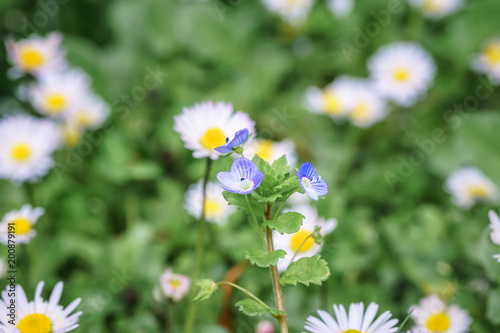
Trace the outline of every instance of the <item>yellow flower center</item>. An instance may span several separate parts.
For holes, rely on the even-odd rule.
[[[433,0],[424,0],[422,4],[423,9],[428,12],[433,13],[438,13],[442,11],[444,7],[443,4],[440,4],[439,1]]]
[[[9,224],[14,224],[14,231],[16,235],[23,235],[28,233],[32,228],[31,222],[27,219],[23,217],[19,218],[9,222]]]
[[[201,145],[205,148],[211,150],[220,146],[224,145],[226,142],[226,138],[223,132],[220,128],[214,127],[208,129],[201,138],[200,141]]]
[[[256,153],[259,157],[268,162],[270,162],[270,160],[274,143],[270,140],[263,140],[258,143]]]
[[[500,64],[500,43],[493,43],[486,47],[484,54],[487,60],[491,65],[495,65]]]
[[[171,286],[175,289],[181,286],[181,282],[177,280],[172,280],[169,282]]]
[[[432,332],[444,332],[449,328],[450,324],[450,320],[447,314],[445,313],[439,313],[434,315],[433,315],[427,320],[427,324],[426,325],[428,330]]]
[[[76,120],[79,125],[83,127],[93,126],[95,125],[95,121],[90,117],[88,112],[84,111],[79,111],[76,116]]]
[[[476,185],[472,185],[467,188],[467,194],[471,197],[480,199],[484,199],[489,197],[490,195],[490,191],[486,188],[483,186]]]
[[[370,116],[368,105],[365,103],[359,103],[350,114],[349,116],[354,120],[359,121],[365,121],[369,120],[369,116]]]
[[[75,126],[69,125],[65,125],[62,129],[62,139],[64,143],[67,147],[74,147],[81,141],[82,135],[82,130]]]
[[[23,51],[21,51],[20,58],[21,66],[23,70],[30,71],[39,67],[44,64],[44,60],[41,54],[37,50],[31,49],[26,49]]]
[[[50,320],[47,316],[42,314],[35,313],[25,317],[21,320],[17,326],[21,333],[51,333],[52,329],[52,324]]]
[[[221,209],[221,205],[215,200],[207,199],[206,198],[204,207],[205,209],[205,214],[208,216],[213,217],[217,216],[220,213]]]
[[[49,94],[46,98],[46,106],[47,112],[51,114],[56,115],[60,114],[63,110],[66,107],[67,103],[65,96],[61,94],[55,93],[51,93],[53,94]]]
[[[11,151],[11,155],[14,160],[18,162],[22,162],[26,160],[32,155],[31,148],[26,144],[20,143],[22,144],[17,144],[12,147]]]
[[[338,115],[341,111],[341,105],[339,99],[334,94],[326,92],[323,96],[324,106],[324,112],[331,115]]]
[[[348,330],[341,332],[344,333],[362,333],[361,331],[352,329],[348,329]]]
[[[297,252],[300,248],[300,252],[304,252],[308,250],[314,245],[315,241],[316,240],[312,237],[306,238],[311,234],[309,231],[303,230],[299,230],[299,231],[291,236],[291,243],[290,245],[293,251]],[[303,243],[305,244],[303,246],[302,243]],[[300,247],[302,245],[301,249]]]
[[[397,68],[393,73],[393,78],[397,81],[403,83],[401,82],[406,82],[409,78],[410,74],[408,69],[404,68]]]

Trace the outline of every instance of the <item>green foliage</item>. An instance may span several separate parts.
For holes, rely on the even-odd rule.
[[[302,258],[295,262],[292,262],[280,279],[280,284],[285,285],[290,284],[295,286],[298,282],[308,286],[310,283],[320,285],[330,276],[330,271],[327,262],[318,255],[314,255],[316,256]]]
[[[193,282],[199,289],[197,295],[193,298],[193,302],[197,302],[205,300],[211,297],[214,292],[218,289],[218,287],[215,282],[209,279],[200,279]]]
[[[236,303],[235,306],[239,307],[239,310],[248,316],[256,316],[261,315],[266,313],[270,313],[271,315],[275,316],[279,314],[284,314],[284,313],[275,309],[270,308],[252,299],[245,299]]]
[[[276,265],[278,261],[286,256],[286,252],[283,250],[276,250],[268,254],[264,250],[255,248],[246,251],[245,256],[252,264],[261,267],[268,267],[272,265]]]
[[[264,222],[264,225],[272,229],[277,231],[281,234],[287,233],[289,234],[297,232],[300,228],[302,224],[304,217],[302,214],[295,212],[288,212],[278,216],[276,220],[268,220]]]

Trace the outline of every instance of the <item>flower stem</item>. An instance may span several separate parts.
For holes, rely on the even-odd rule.
[[[270,266],[271,273],[276,304],[278,310],[284,313],[285,311],[283,295],[282,288],[279,282],[279,273],[276,266]],[[280,331],[282,333],[288,333],[288,329],[286,321],[286,314],[278,314],[278,319]],[[272,230],[268,227],[266,227],[267,242],[269,249],[269,253],[274,252],[274,245],[273,241]],[[268,203],[266,212],[265,216],[266,220],[271,220],[271,210],[272,206]]]
[[[261,230],[262,230],[257,220],[254,212],[249,201],[248,196],[249,195],[244,195],[248,206],[252,216],[254,224],[254,228],[258,233],[262,241],[267,252],[268,254],[269,252],[269,248],[264,238],[263,234]]]
[[[314,233],[312,233],[308,235],[301,244],[297,250],[294,254],[287,268],[287,271],[291,263],[293,262],[297,255],[300,251],[303,246],[309,238],[313,236]],[[286,275],[286,270],[285,273]]]
[[[204,248],[206,227],[205,205],[206,197],[206,190],[210,172],[212,161],[209,156],[207,159],[206,170],[203,182],[203,192],[202,213],[198,225],[198,239],[196,247],[195,262],[192,280],[196,280],[199,279],[202,265]],[[185,333],[192,333],[195,319],[196,309],[197,303],[190,302],[186,318],[185,327]],[[195,295],[194,287],[191,292],[190,299],[193,299]]]

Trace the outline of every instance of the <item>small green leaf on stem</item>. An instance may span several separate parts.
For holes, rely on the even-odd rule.
[[[277,250],[272,252],[268,254],[262,249],[253,248],[245,252],[245,257],[254,265],[261,267],[268,267],[272,265],[276,265],[278,261],[286,256],[286,252],[283,250]]]

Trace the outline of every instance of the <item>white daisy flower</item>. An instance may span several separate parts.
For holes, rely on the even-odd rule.
[[[0,178],[9,179],[22,182],[29,180],[33,181],[45,175],[53,165],[53,161],[51,155],[58,146],[60,142],[60,134],[58,128],[53,122],[24,115],[14,115],[0,120]]]
[[[246,143],[244,150],[245,157],[251,160],[256,154],[265,161],[271,164],[276,160],[285,155],[287,159],[288,164],[292,167],[296,164],[297,160],[297,155],[295,151],[295,144],[292,140],[286,139],[282,141],[276,141],[260,139],[255,139]]]
[[[262,0],[264,4],[268,9],[271,12],[280,16],[284,21],[293,26],[300,26],[304,24],[314,4],[314,0]]]
[[[41,295],[44,286],[44,282],[39,282],[36,289],[34,301],[28,301],[27,297],[23,289],[20,285],[16,285],[16,326],[11,325],[8,321],[13,319],[9,315],[8,307],[14,298],[9,297],[9,285],[2,293],[2,300],[0,300],[0,329],[2,329],[7,333],[15,333],[13,332],[26,333],[36,332],[39,333],[63,333],[72,331],[78,327],[78,321],[82,312],[78,312],[71,314],[81,302],[80,298],[73,301],[70,305],[65,308],[58,304],[62,294],[63,286],[63,282],[58,282],[52,292],[49,301],[44,301]]]
[[[83,137],[84,129],[83,129],[76,125],[72,122],[63,122],[65,123],[59,125],[60,129],[62,141],[66,147],[74,147],[78,145],[82,138]]]
[[[473,69],[478,72],[489,75],[492,82],[496,84],[500,84],[500,38],[497,38],[486,44],[481,53],[473,60],[472,65]]]
[[[304,107],[313,113],[320,114],[325,114],[336,120],[343,117],[348,113],[350,102],[353,98],[352,93],[353,93],[351,80],[347,79],[344,77],[340,77],[322,89],[313,86],[308,88],[305,93]]]
[[[275,248],[285,250],[287,254],[285,258],[278,260],[277,267],[280,272],[284,272],[287,268],[297,250],[300,249],[296,256],[294,260],[295,261],[305,257],[310,257],[317,254],[321,251],[322,245],[316,243],[314,238],[309,236],[314,232],[316,227],[321,227],[320,235],[324,237],[333,231],[337,225],[337,220],[332,218],[327,220],[319,216],[315,208],[305,204],[294,207],[289,210],[285,210],[285,212],[289,211],[298,212],[304,216],[303,224],[298,232],[293,234],[281,234],[275,231],[273,233],[274,244]],[[300,248],[301,245],[305,241],[304,245]]]
[[[490,236],[493,243],[497,244],[495,245],[500,245],[500,219],[498,214],[497,214],[492,210],[490,210],[489,213],[490,224],[491,232]],[[500,254],[494,256],[494,258],[496,258],[500,263]]]
[[[426,17],[433,19],[438,19],[449,15],[457,11],[463,4],[463,0],[409,0],[410,4],[414,7],[421,9]]]
[[[226,139],[234,137],[235,133],[242,129],[248,129],[250,133],[255,132],[254,128],[255,124],[246,113],[239,111],[234,113],[232,103],[206,101],[195,105],[191,107],[185,107],[182,113],[174,117],[174,130],[179,133],[187,149],[193,150],[193,156],[196,158],[210,157],[212,159],[217,159],[224,154],[215,151],[215,148],[222,146],[226,143]]]
[[[12,73],[13,78],[18,77],[23,73],[29,73],[38,76],[45,73],[60,70],[66,68],[66,52],[61,48],[62,36],[58,33],[50,33],[45,38],[38,36],[34,36],[17,42],[9,39],[6,42],[6,46],[9,60],[14,67]]]
[[[469,327],[472,321],[468,314],[468,312],[455,305],[447,305],[436,295],[430,295],[420,301],[418,305],[413,305],[409,310],[412,318],[416,324],[413,328],[413,332],[432,333],[464,333],[469,332]]]
[[[382,47],[376,54],[372,56],[368,63],[369,70],[376,89],[384,96],[403,106],[412,106],[418,99],[423,97],[431,85],[435,75],[435,66],[430,54],[421,47],[418,43],[410,42],[397,42]]]
[[[80,70],[73,69],[61,72],[52,72],[42,75],[37,82],[28,87],[27,95],[30,102],[37,112],[47,116],[56,117],[63,117],[68,115],[71,110],[77,109],[89,92],[90,86],[90,81],[87,74]]]
[[[160,277],[160,287],[163,298],[171,299],[176,302],[180,301],[180,300],[186,296],[189,291],[190,287],[190,278],[184,275],[180,274],[174,274],[171,268],[167,268],[164,272]]]
[[[328,0],[328,8],[333,15],[337,17],[344,17],[350,14],[352,11],[354,7],[354,0]]]
[[[379,305],[374,303],[370,303],[365,312],[363,303],[351,303],[348,314],[342,305],[333,305],[336,319],[324,310],[318,310],[318,314],[321,319],[311,316],[306,321],[305,329],[311,333],[323,333],[327,332],[332,333],[393,333],[399,329],[395,326],[399,320],[391,319],[392,315],[390,311],[384,312],[375,320]]]
[[[235,206],[229,206],[222,194],[223,190],[221,186],[216,181],[211,181],[207,183],[205,204],[205,213],[207,221],[223,225],[227,223],[228,218],[235,210]],[[185,200],[185,209],[189,214],[198,219],[201,217],[203,206],[202,208],[203,194],[203,180],[201,180],[196,183],[191,185],[186,193]]]
[[[465,209],[469,208],[479,201],[491,201],[497,199],[498,191],[496,185],[479,170],[473,167],[466,167],[452,173],[446,181],[445,186],[446,191],[452,195],[454,203],[460,207]]]
[[[44,213],[44,209],[39,207],[34,209],[30,204],[26,204],[19,210],[9,212],[5,215],[0,223],[0,242],[8,245],[9,232],[15,236],[13,240],[17,243],[29,243],[32,238],[36,236],[36,232],[33,228],[37,221]]]
[[[79,128],[86,129],[96,129],[102,125],[110,113],[110,107],[105,101],[98,96],[91,93],[82,96],[82,98],[75,107],[69,110],[67,116],[66,121]]]

